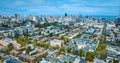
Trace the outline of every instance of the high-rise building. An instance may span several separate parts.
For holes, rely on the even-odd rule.
[[[120,17],[116,19],[115,24],[117,27],[120,26]]]
[[[20,15],[19,17],[19,14],[15,14],[15,19],[19,19]]]
[[[33,16],[32,20],[36,22],[38,21],[39,17],[37,16]]]
[[[67,13],[65,13],[65,16],[67,16]]]

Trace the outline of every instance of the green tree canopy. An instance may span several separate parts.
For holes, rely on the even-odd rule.
[[[87,52],[86,57],[85,59],[89,61],[93,61],[94,57],[94,52]]]

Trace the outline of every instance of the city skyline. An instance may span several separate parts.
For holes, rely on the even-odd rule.
[[[60,1],[56,0],[38,0],[40,1],[34,0],[4,0],[6,1],[2,0],[0,2],[0,63],[120,63],[120,15],[119,10],[120,10],[119,6],[120,0],[111,0],[107,1],[101,0],[91,0],[93,1],[85,0],[64,0]]]
[[[16,13],[23,15],[63,15],[64,13],[68,13],[70,15],[76,15],[80,14],[85,15],[99,15],[114,16],[120,16],[120,1],[118,0],[113,0],[115,1],[111,0],[107,1],[103,0],[91,0],[93,1],[85,0],[60,0],[62,1],[56,0],[38,0],[40,1],[36,0],[11,0],[13,1],[9,0],[1,0],[0,5],[0,13],[1,13],[0,15],[10,16]]]

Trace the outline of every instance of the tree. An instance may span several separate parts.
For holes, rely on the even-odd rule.
[[[33,42],[33,45],[36,46],[37,45],[37,41],[36,38]]]
[[[101,52],[102,59],[106,60],[107,54],[107,52],[104,48]]]
[[[28,46],[26,49],[26,50],[27,55],[30,51],[31,50],[31,46]]]
[[[94,36],[93,34],[93,37],[97,37],[96,33]]]
[[[56,34],[56,36],[59,36],[59,34]]]
[[[49,44],[44,43],[43,46],[45,48],[49,48]]]
[[[111,61],[110,59],[108,63],[112,63],[112,59]]]
[[[66,45],[69,41],[70,43],[70,39],[63,36],[61,36],[60,39],[64,40],[64,42]]]
[[[10,50],[14,48],[12,43],[9,43],[7,46]]]
[[[95,52],[95,56],[96,56],[100,55],[102,59],[106,60],[107,54],[106,48],[106,44],[99,43],[97,48]]]
[[[58,52],[60,53],[65,51],[65,47],[61,47]]]
[[[41,35],[41,31],[39,31],[39,35]]]
[[[9,54],[9,52],[11,49],[10,48],[6,48],[4,52],[5,54]]]
[[[71,49],[73,48],[69,48],[68,47],[67,52],[71,52]]]
[[[86,57],[85,59],[89,61],[93,61],[94,57],[94,52],[87,52]]]
[[[31,41],[26,37],[19,37],[18,39],[17,37],[17,41],[20,45],[21,43],[21,46],[24,46],[29,42]]]
[[[69,39],[65,37],[64,36],[64,40],[63,38],[65,44],[66,44],[71,41],[69,40],[71,39]]]
[[[61,36],[61,39],[64,39],[64,36]]]
[[[59,49],[62,51],[65,51],[65,47],[63,47]]]
[[[119,60],[117,60],[113,59],[113,63],[119,63]]]
[[[41,58],[37,58],[36,61],[38,63],[42,60]]]
[[[50,48],[48,49],[53,50],[53,47],[51,46],[48,47]]]
[[[52,37],[53,35],[53,33],[50,33],[49,36]]]
[[[64,63],[67,63],[67,61],[64,61]]]
[[[80,57],[84,56],[83,55],[83,50],[81,48],[79,52],[80,52]]]
[[[3,53],[5,51],[1,50],[0,49],[0,53]]]

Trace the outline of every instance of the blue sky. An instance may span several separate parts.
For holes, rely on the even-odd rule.
[[[120,0],[0,0],[0,15],[12,15],[16,13],[23,15],[64,15],[64,13],[68,13],[68,15],[76,15],[80,14],[87,15],[100,15],[115,16],[120,16]]]

